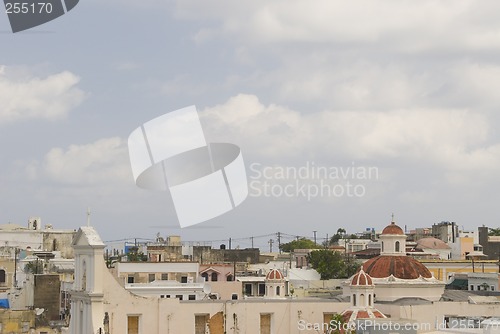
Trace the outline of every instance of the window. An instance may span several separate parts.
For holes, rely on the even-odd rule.
[[[227,277],[227,281],[233,281],[233,275],[229,274]]]
[[[401,242],[397,241],[395,243],[395,252],[400,252],[400,243]]]
[[[360,301],[359,301],[361,306],[365,306],[365,298],[364,294],[361,294],[360,297]]]
[[[168,274],[166,273],[162,273],[161,276],[161,280],[168,280]]]
[[[372,296],[370,293],[368,296],[368,306],[372,306]]]
[[[470,285],[470,290],[473,291],[474,289],[474,285]]]
[[[127,325],[127,334],[138,334],[139,332],[139,316],[134,315],[130,315],[126,318],[128,318]]]
[[[495,291],[495,286],[493,285],[490,286],[491,291]]]
[[[215,282],[216,281],[218,280],[218,274],[215,272],[214,271],[211,275],[211,281]]]
[[[260,296],[264,296],[266,291],[265,284],[263,283],[259,283],[258,288],[258,295]]]
[[[250,283],[246,283],[244,287],[245,295],[250,296],[252,295],[252,284]]]
[[[381,252],[384,252],[384,242],[381,242]]]
[[[6,273],[4,269],[0,269],[0,283],[6,283]]]
[[[276,288],[276,296],[280,296],[280,288],[278,285]]]
[[[149,282],[153,282],[155,279],[155,274],[149,274],[148,276],[148,280]]]
[[[181,279],[181,283],[187,283],[187,276],[182,276]]]
[[[134,277],[133,275],[129,275],[127,279],[127,283],[130,283],[128,284],[134,283]]]
[[[188,298],[188,300],[196,300],[196,296],[194,295],[189,295]]]
[[[356,296],[354,293],[352,296],[353,302],[353,306],[357,306],[356,300]]]
[[[180,300],[183,300],[183,295],[176,295],[176,298]]]
[[[201,275],[205,282],[209,281],[208,280],[208,273],[204,272],[206,273],[204,273]]]
[[[238,299],[238,295],[236,293],[232,293],[231,298],[233,300],[237,300]]]

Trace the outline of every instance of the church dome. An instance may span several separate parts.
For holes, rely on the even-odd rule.
[[[284,280],[284,277],[280,270],[276,269],[272,269],[266,276],[266,280]]]
[[[386,278],[392,275],[393,276],[400,279],[416,279],[420,277],[431,278],[432,276],[431,272],[421,263],[411,257],[405,256],[387,256],[381,255],[367,261],[363,265],[365,272],[373,278]]]
[[[441,240],[433,237],[428,237],[420,239],[419,239],[416,244],[416,249],[433,249],[435,250],[440,249],[447,250],[451,249],[451,247]]]
[[[363,266],[353,277],[351,281],[351,285],[356,286],[372,286],[373,284],[371,277],[363,270]]]
[[[393,222],[384,228],[382,232],[383,235],[391,234],[392,235],[404,235],[404,230],[403,232],[402,228],[395,224],[394,220]]]

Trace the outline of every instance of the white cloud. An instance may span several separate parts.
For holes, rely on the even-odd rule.
[[[66,71],[48,76],[44,78],[30,76],[21,78],[11,77],[10,78],[8,68],[0,73],[0,124],[30,119],[47,119],[51,120],[63,118],[75,107],[83,101],[85,94],[77,85],[80,79],[71,72]]]
[[[286,42],[301,43],[339,43],[343,44],[356,43],[372,44],[385,43],[388,48],[406,51],[418,51],[436,48],[498,49],[500,45],[497,35],[500,30],[500,22],[491,15],[500,9],[500,3],[492,0],[480,1],[468,0],[444,1],[440,0],[404,1],[383,0],[379,1],[363,0],[359,1],[323,0],[308,2],[298,0],[260,1],[251,0],[233,1],[210,1],[182,0],[177,2],[177,14],[179,18],[202,20],[208,19],[215,22],[213,28],[202,27],[196,39],[201,40],[220,35],[237,36],[248,42],[259,44]]]
[[[79,145],[71,145],[65,149],[61,148],[53,148],[46,154],[42,162],[30,164],[27,169],[28,175],[37,178],[47,178],[54,182],[65,184],[74,185],[97,186],[101,185],[133,183],[128,157],[126,141],[117,137],[101,139],[89,144]]]
[[[239,95],[230,99],[225,104],[206,109],[203,114],[210,141],[225,141],[239,143],[247,153],[255,157],[283,159],[301,159],[309,160],[318,157],[328,157],[358,160],[385,161],[395,160],[449,173],[458,173],[466,177],[471,177],[473,173],[481,172],[491,176],[495,169],[500,167],[500,144],[488,143],[491,132],[489,120],[485,115],[465,110],[441,109],[399,109],[388,111],[326,111],[303,114],[282,106],[261,104],[255,95]]]

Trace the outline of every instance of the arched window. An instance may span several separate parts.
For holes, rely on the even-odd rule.
[[[214,271],[211,275],[211,281],[217,281],[218,279],[218,274],[215,272]]]
[[[233,277],[230,273],[227,277],[227,281],[233,281]]]
[[[368,306],[372,306],[372,296],[370,293],[368,296]]]
[[[384,243],[382,240],[381,245],[381,252],[384,252]]]
[[[6,283],[6,273],[4,269],[0,269],[0,283]]]
[[[278,285],[276,288],[276,295],[279,296],[280,296],[280,288]]]
[[[356,295],[354,294],[352,295],[353,301],[353,306],[357,306],[356,303]]]
[[[360,296],[360,304],[361,306],[365,306],[365,296],[366,295],[362,294]]]
[[[400,252],[400,243],[401,242],[397,241],[395,243],[395,252]]]
[[[204,277],[204,281],[208,281],[208,273],[204,272],[206,273],[204,273],[200,276],[202,276],[203,279]]]

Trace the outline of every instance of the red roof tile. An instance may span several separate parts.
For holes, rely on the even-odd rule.
[[[387,226],[383,229],[382,234],[391,234],[404,235],[403,229],[394,223],[396,222],[392,222],[391,224]]]
[[[363,265],[364,271],[372,277],[377,278],[385,278],[392,275],[397,278],[404,279],[415,279],[421,276],[425,278],[431,278],[432,276],[431,272],[422,264],[413,258],[406,256],[388,256],[381,255],[367,261]]]

